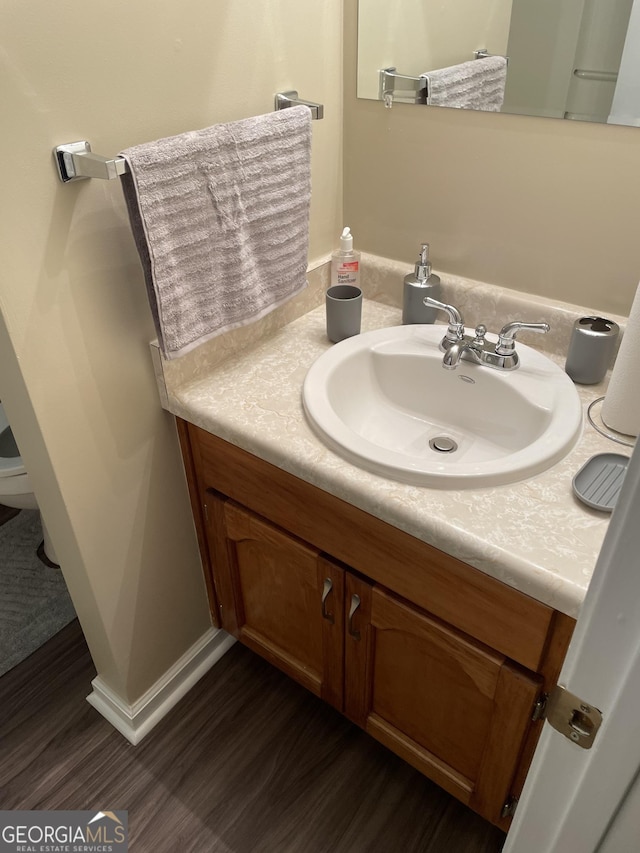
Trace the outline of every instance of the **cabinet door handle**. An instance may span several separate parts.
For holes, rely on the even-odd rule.
[[[333,582],[330,578],[324,578],[323,589],[321,601],[322,613],[322,617],[332,623],[334,623],[334,616],[326,611],[326,601],[332,590]]]
[[[353,617],[357,610],[360,606],[361,602],[360,596],[356,594],[352,594],[350,608],[348,616],[348,630],[350,635],[359,641],[361,638],[361,632],[353,629]]]

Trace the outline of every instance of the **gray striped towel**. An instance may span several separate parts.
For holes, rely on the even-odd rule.
[[[472,109],[487,111],[500,111],[504,100],[507,70],[507,59],[502,56],[491,56],[462,63],[454,66],[428,72],[420,76],[427,78],[427,105]]]
[[[149,299],[162,352],[167,359],[178,357],[218,334],[255,321],[300,292],[306,285],[310,196],[311,112],[306,106],[300,106],[134,146],[121,152],[130,167],[121,179],[131,225],[143,268]]]

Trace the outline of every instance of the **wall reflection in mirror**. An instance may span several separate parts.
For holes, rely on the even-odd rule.
[[[640,0],[358,0],[358,97],[385,101],[387,108],[398,102],[488,110],[516,114],[640,126]]]

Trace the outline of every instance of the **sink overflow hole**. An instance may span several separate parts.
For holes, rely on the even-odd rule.
[[[469,376],[467,375],[462,374],[458,376],[460,380],[470,384],[475,384],[475,380]]]
[[[442,453],[450,453],[456,451],[458,447],[457,443],[451,438],[447,436],[439,436],[431,439],[429,442],[429,446],[435,451]]]

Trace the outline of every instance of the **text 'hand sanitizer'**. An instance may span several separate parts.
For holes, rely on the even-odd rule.
[[[353,238],[349,227],[345,227],[340,238],[340,248],[333,253],[331,257],[331,286],[340,285],[348,285],[359,286],[360,274],[360,252],[353,251]]]

